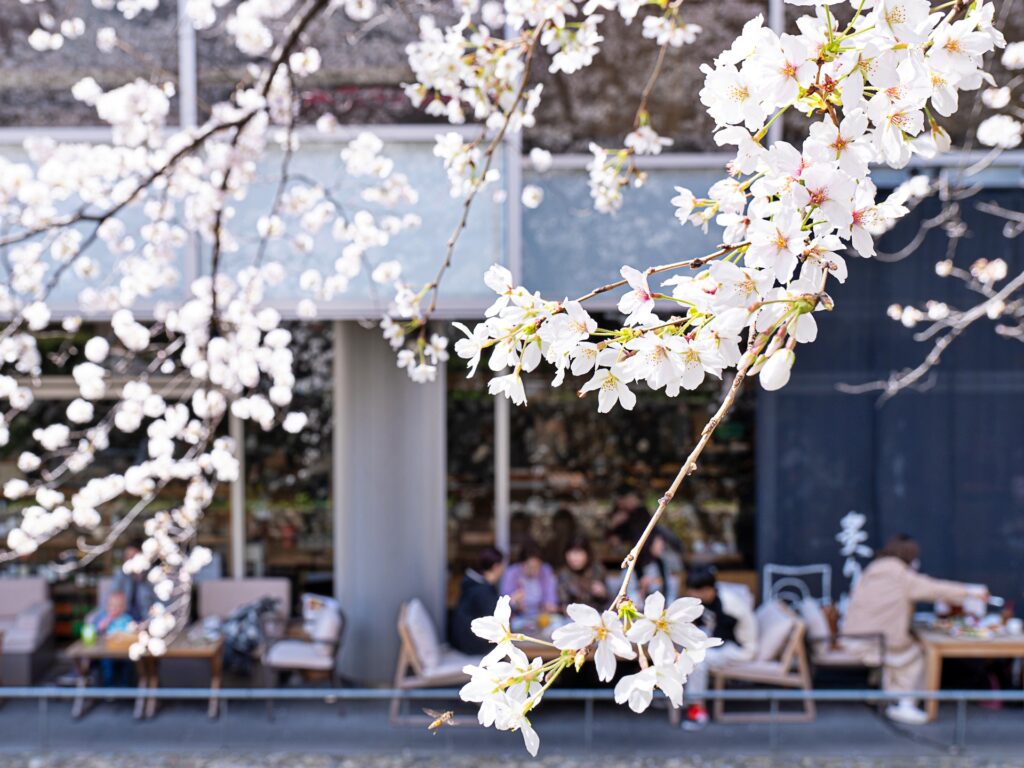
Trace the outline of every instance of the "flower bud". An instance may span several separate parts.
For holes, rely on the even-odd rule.
[[[783,348],[774,352],[761,369],[759,376],[762,387],[768,391],[775,391],[786,385],[789,381],[792,367],[795,361],[795,354],[791,349]]]

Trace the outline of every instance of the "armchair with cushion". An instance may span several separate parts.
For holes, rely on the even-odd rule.
[[[455,686],[461,685],[468,680],[468,675],[462,671],[465,665],[479,663],[480,658],[449,648],[441,643],[434,623],[425,606],[418,598],[414,598],[401,607],[398,620],[398,631],[401,645],[395,677],[394,688],[409,689]],[[401,700],[393,699],[391,704],[390,719],[393,724],[399,722]]]
[[[292,630],[282,637],[282,630],[286,631],[286,625],[279,620],[272,620],[264,624],[267,646],[261,660],[267,687],[276,687],[284,676],[299,671],[305,679],[322,679],[336,687],[340,687],[341,681],[338,672],[346,620],[344,612],[333,603],[318,612],[305,630]],[[273,717],[273,700],[267,699],[267,712],[269,717]]]
[[[806,633],[805,623],[781,600],[775,599],[761,605],[756,612],[759,642],[755,659],[748,662],[740,662],[711,670],[715,690],[723,690],[727,682],[737,682],[748,686],[752,684],[805,690],[810,691],[812,687],[811,675],[804,642]],[[799,711],[778,713],[748,712],[725,712],[725,701],[718,698],[714,703],[715,720],[723,722],[761,722],[773,720],[777,722],[808,722],[815,719],[816,711],[813,699],[802,699],[802,707]]]
[[[47,581],[41,577],[0,579],[0,631],[3,637],[3,644],[0,650],[0,682],[6,685],[32,685],[53,658],[53,640],[52,635],[54,618],[53,605],[50,600]]]
[[[810,661],[815,668],[848,669],[860,668],[868,671],[869,683],[877,685],[880,680],[880,673],[885,653],[885,640],[882,634],[862,634],[844,633],[839,628],[839,617],[837,609],[831,605],[823,606],[812,598],[804,598],[797,607],[807,627],[807,641],[810,651]]]

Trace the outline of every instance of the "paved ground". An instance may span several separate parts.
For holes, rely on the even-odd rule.
[[[1024,759],[1014,761],[965,758],[916,758],[895,761],[854,758],[839,759],[798,757],[773,757],[704,759],[700,758],[592,758],[542,757],[535,762],[521,758],[464,756],[416,757],[407,755],[346,758],[320,755],[280,753],[268,755],[239,754],[198,756],[186,755],[146,757],[145,768],[627,768],[773,768],[784,766],[807,768],[1004,768],[1024,765]],[[138,754],[99,754],[87,756],[54,755],[6,757],[0,755],[0,765],[13,768],[137,768],[140,764]]]
[[[342,714],[339,706],[315,702],[283,702],[276,705],[274,722],[268,720],[262,703],[234,701],[218,720],[209,721],[200,702],[168,703],[151,722],[133,721],[130,702],[99,703],[79,721],[70,719],[68,702],[49,702],[44,713],[36,702],[8,701],[0,709],[0,765],[21,768],[236,768],[403,768],[417,766],[464,768],[531,765],[517,735],[472,727],[446,728],[441,735],[430,735],[423,726],[389,726],[383,703],[350,703]],[[1016,707],[997,712],[970,706],[965,750],[951,754],[955,726],[952,708],[948,708],[937,723],[910,731],[895,728],[864,705],[823,705],[815,724],[779,725],[774,731],[767,725],[712,725],[697,734],[671,728],[663,711],[636,716],[620,708],[598,703],[589,739],[581,706],[551,701],[533,721],[542,738],[540,765],[546,768],[609,768],[623,766],[690,768],[765,768],[769,766],[824,766],[828,768],[884,768],[1024,766],[1024,711]]]

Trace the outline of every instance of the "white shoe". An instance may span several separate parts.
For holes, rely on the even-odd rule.
[[[926,724],[928,721],[928,714],[921,709],[913,705],[901,702],[900,704],[887,707],[885,711],[886,716],[893,721],[905,725],[917,726]]]

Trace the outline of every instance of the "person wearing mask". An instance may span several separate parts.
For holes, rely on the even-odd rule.
[[[489,652],[493,646],[487,641],[473,634],[471,626],[473,620],[493,614],[499,598],[498,585],[504,571],[504,557],[500,550],[489,546],[483,548],[478,555],[475,568],[467,568],[461,584],[459,597],[452,616],[451,644],[456,649],[468,654],[483,655]]]
[[[526,540],[521,547],[519,559],[505,571],[501,581],[501,594],[510,596],[512,609],[514,613],[529,620],[536,619],[539,615],[557,612],[557,581],[552,567],[543,561],[540,547],[532,540]]]
[[[600,610],[606,609],[609,596],[606,581],[606,571],[600,563],[594,562],[589,541],[584,536],[576,536],[567,543],[563,555],[563,564],[558,572],[558,591],[560,603],[563,607],[573,603],[582,603]]]
[[[122,593],[126,600],[126,613],[133,621],[143,621],[149,618],[149,610],[157,601],[153,586],[146,577],[146,573],[126,573],[122,568],[118,568],[113,577],[113,590]],[[141,553],[141,546],[137,543],[130,543],[125,548],[123,554],[125,563]]]
[[[690,570],[686,576],[685,595],[698,599],[704,604],[704,612],[695,624],[709,636],[720,638],[724,644],[706,650],[705,660],[696,666],[690,674],[685,687],[685,699],[690,702],[683,725],[688,731],[703,728],[710,720],[703,696],[707,690],[710,670],[731,664],[752,661],[756,656],[758,640],[758,627],[752,606],[741,592],[724,588],[717,582],[717,573],[713,567],[705,566]]]
[[[883,661],[883,690],[895,692],[921,690],[924,683],[924,654],[910,632],[915,603],[941,601],[956,605],[971,597],[988,601],[988,592],[985,587],[932,578],[918,572],[920,549],[918,544],[907,534],[897,534],[881,549],[875,559],[864,571],[851,593],[842,630],[847,635],[881,635],[886,643]],[[907,696],[886,708],[886,715],[894,721],[908,725],[920,725],[927,721],[927,714],[918,707],[915,698]],[[873,653],[877,664],[877,650],[865,641],[862,648],[866,658]],[[857,646],[857,640],[848,640],[844,643],[854,651]]]

